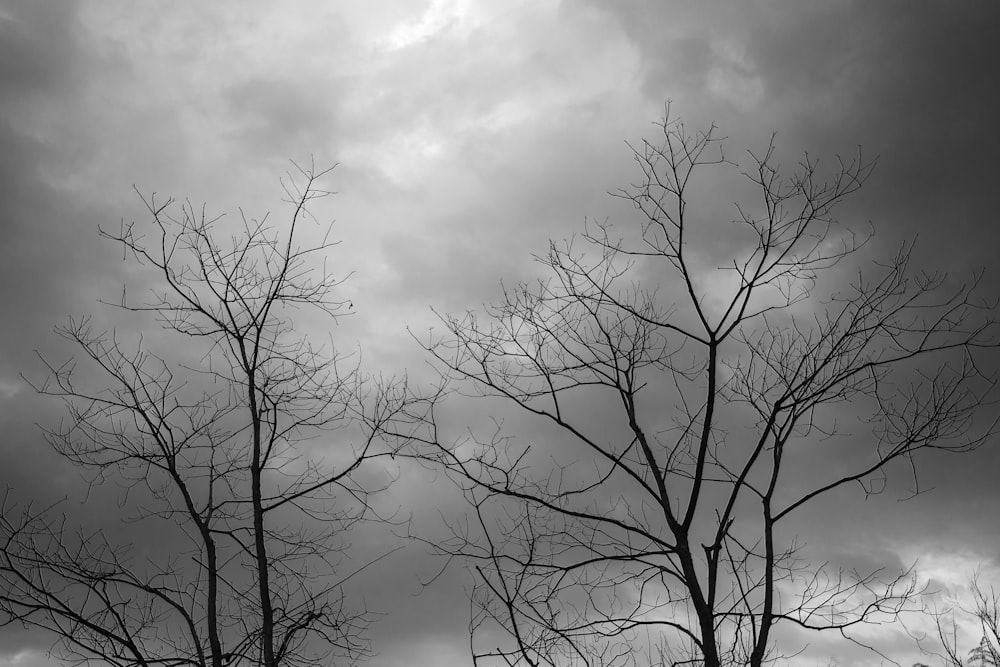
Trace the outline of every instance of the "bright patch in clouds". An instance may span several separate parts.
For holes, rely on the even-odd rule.
[[[968,592],[973,575],[978,573],[987,581],[993,580],[1000,581],[1000,571],[988,568],[980,554],[958,551],[951,552],[937,551],[923,552],[910,548],[900,552],[904,562],[917,562],[917,572],[921,580],[926,583],[933,583],[947,587],[947,591],[955,594]]]
[[[453,30],[457,27],[468,29],[468,18],[473,5],[466,0],[434,0],[431,4],[420,16],[417,20],[405,23],[392,30],[385,42],[390,49],[401,49],[430,38],[445,30]]]
[[[37,650],[27,649],[13,654],[5,655],[0,655],[0,667],[51,667],[55,664],[52,660],[48,659],[45,653]]]

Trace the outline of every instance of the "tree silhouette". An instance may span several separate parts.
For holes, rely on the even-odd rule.
[[[869,237],[838,227],[834,209],[863,185],[875,165],[858,154],[824,175],[808,154],[790,175],[780,173],[773,140],[762,153],[751,153],[745,172],[727,157],[715,127],[692,134],[667,110],[658,139],[632,148],[641,179],[615,194],[638,211],[639,225],[619,230],[608,223],[589,224],[582,237],[552,245],[540,260],[547,277],[508,288],[485,312],[441,317],[447,331],[424,342],[457,393],[501,399],[493,426],[450,441],[436,428],[425,432],[422,455],[447,470],[467,496],[472,515],[452,524],[452,539],[434,546],[445,555],[470,559],[475,580],[471,634],[476,665],[763,665],[799,651],[778,641],[775,629],[788,626],[837,635],[864,646],[858,625],[893,620],[912,598],[915,584],[908,572],[855,571],[812,560],[785,525],[822,508],[817,501],[854,484],[867,494],[881,490],[887,468],[897,462],[912,466],[921,450],[968,452],[995,433],[996,422],[976,415],[997,384],[979,357],[999,345],[992,307],[978,296],[979,277],[958,285],[946,275],[911,270],[911,243],[844,286],[837,269],[858,260]],[[732,227],[711,226],[717,192],[704,177],[714,170],[742,174],[757,196],[738,204]],[[841,450],[839,464],[810,468],[809,460]],[[510,422],[531,424],[535,438],[518,437]],[[694,205],[699,196],[708,198],[704,214]]]
[[[980,642],[969,651],[966,658],[962,659],[962,651],[959,647],[958,632],[958,624],[955,617],[955,608],[944,612],[932,612],[936,619],[938,637],[946,667],[984,667],[1000,665],[1000,597],[992,587],[988,589],[981,584],[978,577],[974,577],[971,583],[974,605],[970,608],[957,604],[958,611],[973,616],[979,624],[982,633]]]
[[[82,374],[74,361],[59,366],[44,359],[50,376],[35,388],[64,400],[69,419],[46,435],[61,455],[91,473],[92,484],[122,484],[125,517],[173,536],[169,553],[136,556],[132,548],[101,533],[71,528],[55,509],[18,505],[7,492],[0,526],[0,624],[20,623],[53,632],[64,658],[115,665],[311,665],[335,655],[353,660],[369,652],[364,633],[371,613],[344,597],[342,583],[373,561],[353,565],[344,558],[345,532],[358,521],[383,519],[372,510],[371,496],[392,480],[382,471],[368,472],[365,466],[394,453],[371,426],[390,419],[405,403],[401,382],[366,380],[349,358],[329,346],[315,347],[295,329],[290,316],[298,309],[311,309],[332,320],[346,309],[335,293],[348,272],[336,277],[326,269],[330,229],[319,227],[320,241],[300,247],[303,226],[315,224],[308,206],[329,193],[318,186],[330,170],[297,167],[284,183],[292,215],[279,229],[241,215],[236,234],[186,203],[176,218],[174,200],[143,198],[153,222],[149,233],[133,222],[116,233],[101,232],[157,279],[150,300],[136,304],[123,293],[116,306],[136,316],[152,315],[167,332],[167,352],[156,352],[146,336],[131,348],[115,332],[96,331],[90,319],[72,321],[56,331],[76,345],[86,363]],[[304,440],[322,438],[324,461],[302,450]]]

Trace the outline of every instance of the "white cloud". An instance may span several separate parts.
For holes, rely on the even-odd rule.
[[[398,50],[428,39],[445,30],[468,29],[467,21],[471,7],[471,3],[460,0],[433,0],[429,7],[415,20],[404,23],[395,27],[383,41],[390,50]]]

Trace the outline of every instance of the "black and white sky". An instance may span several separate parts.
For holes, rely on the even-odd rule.
[[[353,276],[343,289],[359,313],[333,328],[340,345],[361,348],[369,368],[425,373],[426,361],[406,330],[424,331],[435,322],[431,309],[460,312],[494,298],[501,284],[538,275],[531,254],[582,229],[585,218],[628,222],[629,209],[606,194],[635,180],[628,142],[651,136],[667,102],[692,128],[718,123],[732,155],[766,146],[772,132],[788,164],[804,151],[825,160],[861,149],[880,163],[866,187],[840,211],[845,223],[874,226],[870,257],[892,254],[903,240],[918,237],[915,260],[922,267],[963,277],[982,267],[986,287],[998,294],[1000,232],[994,188],[1000,183],[1000,92],[995,61],[1000,9],[998,2],[806,1],[691,2],[648,0],[370,0],[362,2],[177,2],[0,0],[0,483],[39,503],[67,496],[78,518],[96,527],[117,521],[109,499],[82,502],[80,475],[48,450],[36,425],[57,422],[61,407],[36,395],[20,376],[41,373],[35,349],[57,358],[70,352],[51,330],[70,316],[112,317],[98,301],[143,286],[144,275],[99,237],[97,228],[144,217],[134,189],[206,203],[211,211],[283,215],[279,179],[291,159],[338,165],[329,184],[339,194],[318,206],[317,217],[336,220],[331,265]],[[958,597],[977,569],[1000,585],[1000,446],[998,442],[968,456],[926,459],[920,476],[927,493],[902,503],[906,480],[884,496],[825,508],[807,537],[817,551],[896,567],[917,561],[921,578]],[[353,589],[384,615],[373,635],[379,666],[468,664],[463,572],[451,571],[418,597],[419,581],[436,570],[420,545],[410,545],[389,565]],[[427,473],[414,473],[395,486],[393,498],[428,523],[452,502]],[[0,632],[0,667],[47,666],[45,637]],[[883,628],[881,638],[902,665],[921,658],[904,632]],[[817,642],[802,657],[823,664],[839,650]],[[705,188],[706,206],[723,207],[739,195]],[[840,664],[880,664],[877,658],[840,656]],[[128,321],[114,321],[123,337],[139,334]]]

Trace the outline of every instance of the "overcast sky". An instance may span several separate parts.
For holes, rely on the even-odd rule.
[[[142,279],[96,231],[143,216],[137,189],[207,204],[210,211],[282,215],[279,180],[291,159],[339,165],[328,182],[339,194],[315,211],[320,218],[336,218],[332,266],[354,275],[343,291],[360,313],[333,330],[342,346],[360,346],[370,367],[422,371],[425,362],[405,330],[423,331],[434,321],[430,308],[459,312],[495,297],[500,285],[537,274],[530,255],[582,229],[584,218],[619,220],[630,212],[607,194],[635,179],[628,142],[650,136],[666,102],[693,128],[718,123],[733,155],[766,145],[772,132],[788,163],[803,151],[824,159],[861,149],[880,163],[869,183],[841,212],[848,223],[872,223],[877,234],[871,253],[891,254],[902,240],[919,235],[916,257],[922,267],[963,275],[982,266],[989,286],[997,284],[1000,85],[995,64],[1000,7],[996,2],[738,2],[483,0],[325,2],[0,1],[0,479],[24,497],[55,498],[79,493],[78,474],[53,457],[34,426],[59,420],[58,406],[37,397],[19,376],[40,373],[34,349],[58,357],[68,353],[50,330],[71,315],[105,316],[99,301]],[[928,460],[922,479],[934,491],[902,504],[895,495],[832,510],[809,538],[819,551],[861,554],[894,567],[918,559],[922,576],[957,594],[976,569],[1000,573],[1000,448],[999,444],[970,456]],[[377,666],[468,664],[463,573],[452,572],[418,598],[418,579],[434,569],[417,546],[366,586],[368,605],[386,614],[374,633]],[[45,666],[43,638],[0,633],[0,667]],[[400,503],[426,510],[445,500],[416,475],[393,491]],[[903,665],[920,658],[901,634],[891,647]],[[818,643],[807,656],[853,661]]]

